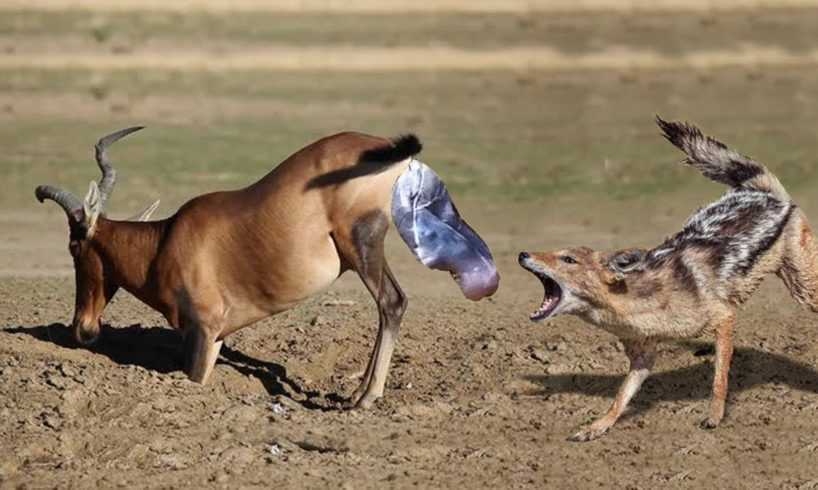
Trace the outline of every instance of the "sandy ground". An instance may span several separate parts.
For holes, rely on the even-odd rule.
[[[291,311],[230,336],[209,385],[190,384],[179,370],[179,339],[155,313],[122,292],[105,313],[104,339],[93,349],[78,348],[65,325],[72,313],[73,289],[62,219],[54,214],[38,229],[28,229],[20,217],[0,220],[1,234],[14,236],[23,253],[3,256],[3,267],[18,266],[15,276],[0,279],[0,405],[1,487],[15,488],[162,487],[402,488],[593,487],[650,488],[661,485],[684,488],[813,488],[818,482],[814,464],[818,431],[818,349],[813,342],[816,317],[796,307],[778,281],[769,280],[740,316],[726,421],[715,431],[703,431],[696,425],[704,416],[712,373],[711,356],[705,352],[711,339],[664,346],[656,369],[627,414],[605,439],[580,445],[563,440],[574,428],[603,414],[625,371],[627,362],[616,339],[572,318],[559,318],[541,326],[528,322],[527,315],[540,301],[541,286],[514,263],[517,251],[561,242],[608,246],[623,236],[595,233],[581,226],[519,228],[516,233],[500,233],[521,210],[508,210],[477,219],[496,255],[504,279],[497,296],[476,304],[463,299],[448,275],[423,269],[396,239],[389,242],[389,257],[410,301],[390,373],[386,397],[370,411],[342,411],[337,406],[355,387],[375,338],[376,312],[356,277],[346,275],[328,292]],[[28,265],[46,264],[54,277],[29,277],[43,271]],[[636,241],[647,240],[650,230],[641,234],[622,231]]]

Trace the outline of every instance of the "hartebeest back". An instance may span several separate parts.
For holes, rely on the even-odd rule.
[[[300,150],[260,180],[241,190],[210,193],[192,199],[167,219],[152,222],[114,221],[105,217],[106,204],[117,177],[105,154],[108,145],[141,128],[136,126],[104,137],[96,146],[96,158],[104,176],[98,185],[92,182],[84,202],[56,187],[41,186],[36,189],[36,198],[56,201],[67,212],[70,229],[70,251],[75,263],[76,301],[73,324],[78,341],[90,344],[98,338],[101,312],[120,287],[163,314],[170,325],[182,331],[186,346],[186,372],[193,381],[205,382],[213,369],[223,338],[236,330],[291,307],[331,284],[344,270],[356,270],[377,304],[381,323],[376,344],[362,382],[351,400],[356,406],[366,407],[383,394],[386,376],[397,333],[407,302],[385,259],[383,241],[389,225],[397,214],[414,237],[413,252],[433,250],[440,267],[452,272],[469,298],[477,299],[495,292],[498,278],[486,246],[460,219],[440,183],[432,197],[448,211],[443,217],[430,213],[422,201],[426,195],[412,186],[413,178],[401,179],[409,184],[396,184],[400,175],[413,169],[422,181],[432,171],[412,158],[422,149],[417,137],[411,135],[391,140],[350,132],[328,136]],[[441,237],[461,244],[467,259],[446,256]],[[392,205],[399,200],[410,205]]]

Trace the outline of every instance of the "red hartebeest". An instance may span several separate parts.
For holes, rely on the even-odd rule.
[[[287,309],[328,286],[347,269],[356,271],[378,305],[380,324],[375,347],[362,381],[350,400],[356,407],[367,407],[383,393],[390,358],[407,301],[384,258],[384,237],[391,221],[390,210],[394,182],[422,147],[416,137],[411,135],[392,140],[350,132],[328,136],[301,149],[260,180],[240,190],[210,193],[192,199],[167,219],[149,222],[117,221],[106,218],[105,209],[117,176],[106,155],[106,146],[141,128],[135,127],[107,135],[96,146],[96,158],[103,175],[99,184],[92,182],[84,202],[53,186],[38,186],[35,197],[56,201],[67,213],[70,230],[69,248],[75,264],[76,298],[73,328],[80,343],[91,343],[99,336],[101,312],[120,287],[161,313],[185,337],[185,370],[191,380],[204,383],[213,369],[223,338],[240,328]]]

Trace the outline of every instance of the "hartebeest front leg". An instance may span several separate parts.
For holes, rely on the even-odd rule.
[[[720,422],[724,414],[726,396],[728,388],[728,376],[733,350],[733,338],[734,316],[715,324],[715,329],[716,343],[715,368],[714,378],[707,419],[703,420],[700,425],[702,428],[709,429],[715,428]]]
[[[630,363],[629,371],[618,392],[612,405],[605,416],[585,427],[581,428],[567,439],[571,441],[590,441],[604,436],[619,418],[652,369],[656,355],[656,344],[652,342],[633,342],[623,340],[623,344]]]
[[[213,370],[219,354],[223,341],[217,339],[216,335],[208,331],[208,330],[197,325],[190,328],[185,331],[185,372],[188,376],[190,380],[198,383],[205,384],[209,378]]]

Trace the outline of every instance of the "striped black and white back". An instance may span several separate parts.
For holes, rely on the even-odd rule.
[[[679,258],[687,250],[695,248],[708,255],[708,262],[720,278],[725,279],[746,274],[758,260],[776,241],[783,231],[795,206],[791,201],[782,199],[772,193],[750,190],[738,189],[728,193],[718,200],[699,209],[687,222],[681,231],[666,238],[662,244],[648,252],[644,264],[646,269],[662,266]]]

